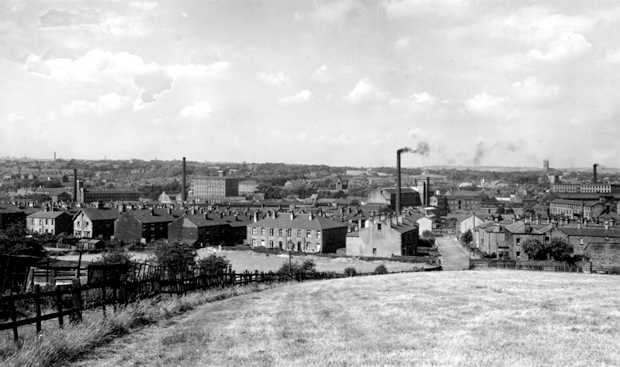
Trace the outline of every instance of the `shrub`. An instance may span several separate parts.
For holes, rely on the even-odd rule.
[[[464,233],[461,236],[460,240],[463,245],[468,246],[473,242],[473,235],[471,230],[469,230]]]
[[[117,265],[127,265],[131,263],[131,254],[127,251],[120,247],[115,247],[111,248],[108,248],[107,251],[103,252],[100,259],[93,262],[93,264],[99,264],[108,265],[112,264]]]
[[[344,269],[344,274],[350,277],[355,276],[357,273],[356,269],[353,267],[348,267]]]
[[[174,243],[159,243],[155,249],[155,255],[160,266],[166,267],[171,274],[180,274],[189,271],[191,267],[195,265],[195,261],[196,251],[193,246],[182,242],[176,242]]]
[[[213,254],[209,256],[204,258],[203,258],[198,261],[198,267],[204,272],[210,274],[215,274],[226,271],[230,265],[230,262],[224,257]]]
[[[378,266],[375,269],[374,273],[377,274],[387,274],[388,272],[388,271],[385,265],[382,264]]]

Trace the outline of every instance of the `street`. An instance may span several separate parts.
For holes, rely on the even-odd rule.
[[[442,266],[444,270],[465,270],[469,269],[469,254],[461,245],[458,241],[455,236],[448,236],[437,237],[436,240],[441,259]]]

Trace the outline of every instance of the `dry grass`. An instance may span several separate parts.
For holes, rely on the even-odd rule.
[[[173,321],[171,325],[145,328],[100,348],[89,359],[76,363],[81,366],[344,366],[409,366],[413,365],[462,366],[620,366],[620,278],[613,276],[505,271],[472,271],[464,272],[416,273],[332,280],[290,285],[205,305]]]
[[[89,311],[84,313],[84,319],[82,323],[69,325],[62,329],[58,329],[58,325],[51,321],[43,324],[43,334],[36,336],[32,330],[21,340],[22,346],[18,349],[13,342],[8,331],[5,339],[0,342],[0,366],[43,366],[64,365],[77,358],[91,352],[94,348],[104,345],[121,336],[137,330],[146,325],[155,324],[194,309],[198,305],[221,300],[235,296],[263,290],[269,287],[265,285],[252,285],[250,286],[199,292],[181,297],[170,296],[157,298],[132,304],[114,313],[108,312],[108,317],[104,319],[101,311]],[[20,328],[21,334],[28,328]]]

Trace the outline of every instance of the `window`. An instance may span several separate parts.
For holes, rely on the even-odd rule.
[[[377,225],[377,230],[381,231],[382,227],[382,225],[383,224],[379,223]]]
[[[261,246],[264,247],[265,247],[265,241],[263,238],[261,241]]]
[[[372,251],[373,256],[376,256],[377,252],[377,249],[375,248],[373,248]]]
[[[274,235],[274,230],[275,229],[271,228],[269,230],[269,235],[272,236]]]
[[[292,228],[291,230],[290,228],[286,230],[286,233],[288,237],[291,237],[292,233]]]
[[[256,235],[257,233],[257,229],[256,227],[252,227],[252,235]]]
[[[519,244],[520,244],[520,240],[522,240],[520,238],[516,238],[516,243]]]
[[[283,232],[281,228],[279,229],[278,230],[278,236],[280,236],[281,237]]]
[[[255,247],[256,245],[256,239],[252,239],[252,246]]]
[[[299,228],[297,231],[297,237],[301,237],[302,236],[302,232]]]
[[[306,230],[306,236],[309,240],[311,237],[311,230]]]
[[[321,236],[321,231],[318,231],[317,229],[316,236],[317,240],[320,240]]]
[[[517,258],[520,257],[520,251],[518,251],[517,250],[516,255]]]
[[[264,237],[265,233],[265,228],[261,228],[261,235],[263,235]]]
[[[270,240],[269,245],[270,243],[270,248],[273,248],[274,246],[274,241],[272,240]]]

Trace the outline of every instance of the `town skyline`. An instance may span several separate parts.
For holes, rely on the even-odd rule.
[[[57,1],[50,3],[7,1],[0,5],[0,27],[7,36],[0,46],[0,76],[5,81],[0,88],[0,155],[45,157],[53,151],[90,160],[106,156],[115,158],[172,159],[183,153],[201,160],[231,161],[274,161],[379,166],[392,164],[394,148],[426,142],[431,147],[428,156],[407,156],[404,165],[537,166],[546,158],[559,167],[588,167],[593,161],[609,167],[620,167],[615,139],[619,134],[616,82],[620,77],[616,67],[620,60],[615,34],[620,30],[620,6],[605,1],[594,7],[583,1],[547,1],[532,5],[447,0],[433,1],[377,1],[341,0],[328,2],[274,1],[247,6],[244,2],[145,1],[115,2]]]

